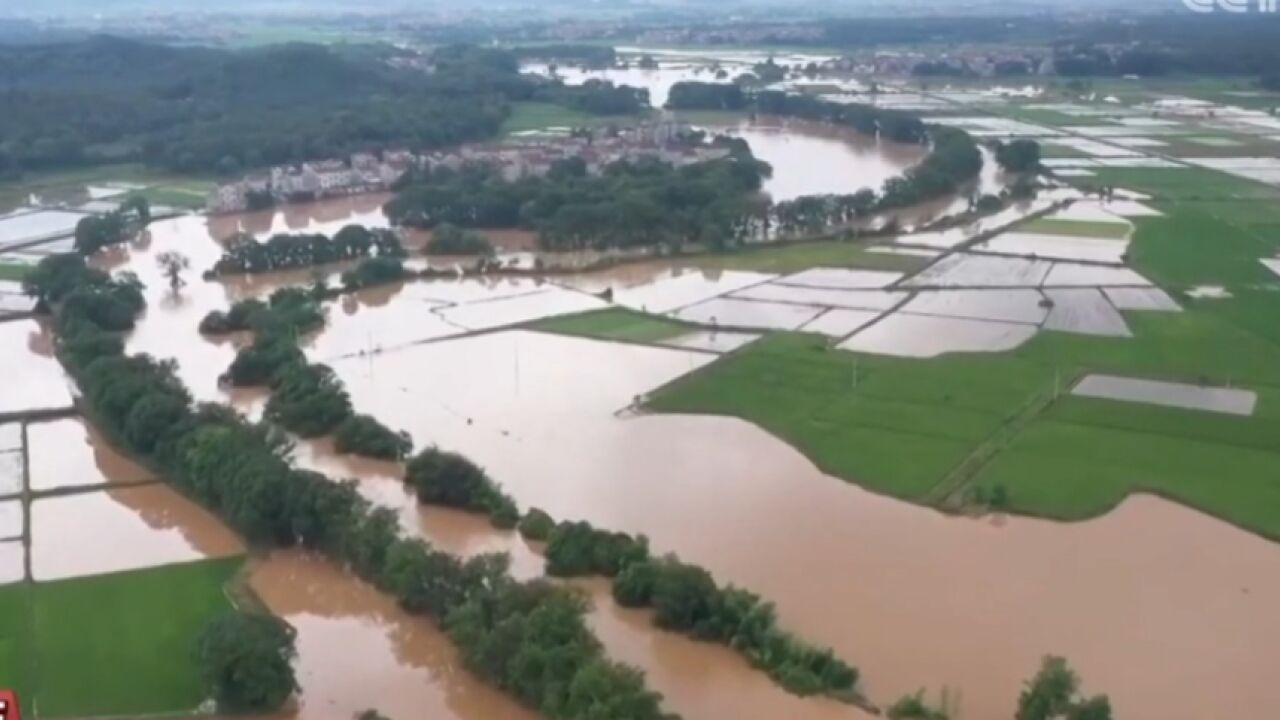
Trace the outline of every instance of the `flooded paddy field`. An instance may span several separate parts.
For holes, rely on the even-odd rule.
[[[34,580],[45,581],[143,568],[208,558],[224,557],[242,553],[244,548],[240,540],[213,516],[165,485],[146,485],[41,498],[31,501],[31,560]]]
[[[20,539],[0,541],[0,586],[7,585],[20,582],[24,577],[25,547]]]
[[[4,392],[0,392],[0,415],[67,408],[72,404],[69,381],[53,354],[53,339],[51,330],[44,323],[34,320],[12,320],[0,322],[0,368],[21,373],[21,382],[5,382]]]
[[[75,487],[139,482],[153,478],[151,472],[116,452],[96,429],[78,417],[60,420],[27,424],[27,453],[29,460],[30,489],[36,493]]]
[[[1019,684],[1044,651],[1066,653],[1086,677],[1102,677],[1125,718],[1196,717],[1198,712],[1231,704],[1231,697],[1205,697],[1204,687],[1231,687],[1267,697],[1273,689],[1252,663],[1270,650],[1253,643],[1256,633],[1280,630],[1262,598],[1280,592],[1259,580],[1280,570],[1280,555],[1268,543],[1200,514],[1152,498],[1135,498],[1097,522],[1067,526],[1012,517],[1000,526],[957,519],[871,494],[825,476],[794,450],[750,424],[726,418],[667,416],[620,419],[614,414],[638,395],[705,362],[676,353],[520,332],[478,336],[335,363],[359,410],[476,459],[524,506],[542,506],[555,516],[649,535],[657,551],[669,549],[710,568],[723,582],[740,583],[778,602],[784,625],[833,646],[864,668],[871,697],[882,702],[925,685],[962,690],[964,718],[1009,712]],[[1197,690],[1152,695],[1151,686],[1172,671],[1168,648],[1180,648],[1177,671],[1197,678]],[[1190,631],[1182,625],[1206,603],[1228,602],[1234,610]],[[900,639],[920,635],[947,638],[922,653],[901,653]],[[839,570],[819,569],[799,558],[828,556],[832,547],[842,548]],[[1213,634],[1222,652],[1201,661],[1191,650]],[[931,602],[929,588],[951,587],[947,604]],[[1087,603],[1069,588],[1097,588]],[[1179,599],[1152,611],[1150,597]],[[1238,552],[1226,566],[1215,560],[1217,552]],[[963,592],[951,599],[957,577],[964,577]],[[976,667],[970,659],[978,654],[993,659]],[[870,551],[887,543],[893,552]]]
[[[1089,397],[1169,406],[1188,409],[1247,416],[1253,414],[1257,401],[1257,394],[1250,390],[1208,387],[1180,383],[1092,374],[1082,379],[1072,390],[1073,394]]]
[[[24,488],[25,468],[24,456],[21,448],[0,451],[0,496],[8,496],[20,494]]]
[[[466,670],[449,640],[427,620],[403,612],[391,598],[323,559],[296,552],[277,552],[254,564],[248,583],[267,606],[296,630],[298,657],[295,666],[300,687],[295,710],[283,713],[279,717],[318,720],[352,717],[365,709],[374,709],[391,718],[427,717],[451,720],[528,719],[539,717],[496,689],[484,684]]]

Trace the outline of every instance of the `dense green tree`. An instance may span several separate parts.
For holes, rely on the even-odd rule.
[[[1018,139],[1005,143],[997,143],[995,147],[995,157],[999,165],[1006,171],[1019,173],[1032,172],[1039,168],[1041,155],[1041,149],[1039,143],[1030,139]]]
[[[529,509],[519,521],[518,530],[525,539],[536,541],[547,541],[557,525],[550,515],[541,509],[535,507]]]
[[[398,432],[391,430],[369,415],[355,414],[342,421],[334,431],[335,441],[335,449],[340,453],[348,453],[376,459],[389,460],[402,460],[412,452],[412,441],[408,434],[402,431]]]
[[[1078,677],[1063,657],[1047,656],[1043,660],[1039,671],[1025,686],[1019,697],[1015,720],[1111,720],[1111,711],[1109,701],[1104,695],[1090,698],[1081,697],[1079,691],[1080,682]]]
[[[196,651],[199,667],[207,688],[221,710],[234,713],[251,712],[271,712],[280,708],[297,687],[292,661],[296,653],[291,629],[281,621],[271,616],[231,610],[213,619],[200,635]]]

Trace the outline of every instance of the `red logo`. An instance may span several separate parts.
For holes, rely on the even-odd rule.
[[[20,714],[17,696],[13,690],[0,690],[0,720],[20,720]]]

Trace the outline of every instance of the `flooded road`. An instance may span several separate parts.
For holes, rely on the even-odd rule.
[[[710,569],[720,581],[741,584],[777,602],[783,624],[808,638],[831,645],[863,670],[867,693],[882,705],[919,688],[949,687],[966,719],[1010,715],[1020,686],[1045,653],[1065,654],[1093,687],[1111,694],[1119,717],[1135,720],[1187,720],[1248,714],[1250,707],[1280,701],[1267,669],[1280,659],[1280,548],[1194,511],[1148,496],[1136,496],[1102,519],[1069,525],[1014,517],[999,523],[955,518],[872,494],[819,472],[798,452],[750,424],[722,417],[615,416],[639,394],[700,365],[704,359],[687,354],[514,331],[425,346],[335,364],[359,410],[412,433],[420,445],[434,441],[480,462],[523,506],[541,506],[559,518],[586,519],[601,527],[647,533],[658,552],[671,550]]]
[[[249,584],[266,605],[295,628],[298,656],[294,667],[300,687],[297,710],[285,717],[313,720],[344,719],[371,708],[395,720],[422,718],[439,720],[534,720],[539,716],[521,707],[502,692],[484,684],[463,667],[453,644],[426,619],[404,613],[392,599],[326,560],[296,551],[279,552],[254,563]]]

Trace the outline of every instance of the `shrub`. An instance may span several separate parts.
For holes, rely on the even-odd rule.
[[[408,434],[391,430],[369,415],[352,415],[341,422],[335,430],[335,449],[340,453],[353,454],[376,459],[389,460],[402,460],[412,452],[412,441]]]
[[[297,687],[292,662],[296,654],[291,630],[281,621],[271,616],[232,610],[213,619],[199,636],[197,647],[197,656],[202,676],[211,695],[221,710],[234,713],[269,712],[279,709]]]

